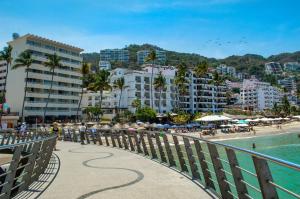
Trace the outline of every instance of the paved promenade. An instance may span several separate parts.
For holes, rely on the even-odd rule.
[[[86,198],[95,199],[103,198],[116,199],[132,199],[139,198],[148,199],[152,198],[173,199],[179,198],[200,199],[211,198],[205,191],[185,177],[175,171],[143,157],[126,151],[102,146],[92,145],[81,145],[77,143],[63,142],[59,142],[57,148],[60,150],[55,152],[60,159],[61,165],[57,176],[49,187],[40,197],[46,199],[75,198],[82,199]]]

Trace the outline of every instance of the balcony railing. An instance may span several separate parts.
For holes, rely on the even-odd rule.
[[[0,157],[6,157],[0,164],[0,168],[3,168],[0,172],[0,199],[7,199],[12,198],[21,192],[28,189],[31,184],[35,181],[39,180],[39,177],[43,174],[47,167],[49,163],[56,140],[56,136],[52,136],[33,133],[27,134],[27,136],[22,136],[13,132],[7,132],[0,131]]]
[[[86,138],[88,143],[92,143],[106,146],[119,148],[139,154],[159,162],[164,165],[170,167],[179,171],[190,177],[193,181],[200,184],[207,189],[214,193],[217,197],[229,199],[234,198],[262,198],[266,199],[277,198],[300,198],[299,181],[287,181],[286,178],[278,177],[281,171],[283,176],[289,173],[295,176],[300,176],[300,165],[289,162],[263,154],[221,143],[185,135],[174,133],[164,133],[153,131],[129,131],[121,129],[98,129],[95,134],[87,133]],[[73,131],[63,132],[63,139],[78,142],[80,137]]]

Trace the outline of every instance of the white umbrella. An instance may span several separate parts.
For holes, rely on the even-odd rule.
[[[232,120],[231,118],[221,115],[210,115],[206,116],[196,119],[196,121],[210,122],[215,121],[225,121]]]

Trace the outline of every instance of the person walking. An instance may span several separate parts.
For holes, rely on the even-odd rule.
[[[85,140],[86,126],[85,125],[82,121],[81,126],[79,126],[80,138],[82,146],[83,145],[85,144],[84,141]]]
[[[57,123],[55,122],[54,121],[53,126],[51,130],[51,133],[55,134],[57,136],[56,139],[54,148],[55,152],[57,150],[56,146],[58,137],[59,137],[59,132],[60,130]]]

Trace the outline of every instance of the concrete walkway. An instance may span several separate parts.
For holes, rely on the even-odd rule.
[[[172,199],[179,198],[200,199],[211,198],[205,191],[185,177],[178,173],[164,166],[136,154],[121,150],[102,146],[92,145],[86,145],[82,146],[78,143],[64,142],[59,142],[57,148],[60,150],[55,152],[59,157],[61,162],[59,173],[47,190],[41,196],[41,198],[54,199],[76,198],[80,199],[87,198],[131,199],[138,198],[148,199],[153,198]]]

